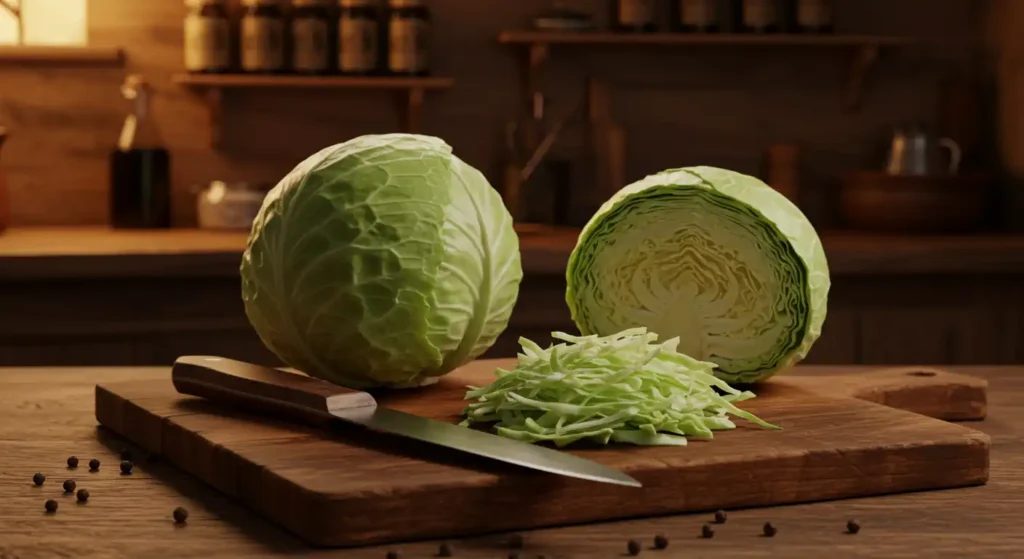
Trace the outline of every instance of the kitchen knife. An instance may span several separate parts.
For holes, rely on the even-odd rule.
[[[518,441],[378,406],[372,394],[346,388],[315,378],[229,359],[209,356],[183,356],[176,360],[172,369],[172,380],[177,392],[219,401],[230,402],[247,408],[280,413],[316,426],[335,419],[387,433],[406,437],[484,457],[564,476],[641,488],[639,481],[623,473],[568,453]]]

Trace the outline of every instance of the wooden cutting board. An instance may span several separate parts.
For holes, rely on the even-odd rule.
[[[759,397],[742,405],[783,430],[766,430],[739,420],[737,430],[719,432],[712,441],[693,441],[688,447],[592,447],[571,451],[629,473],[645,486],[641,489],[577,480],[508,466],[386,435],[373,435],[341,425],[327,432],[235,411],[205,400],[177,394],[168,376],[151,380],[97,385],[96,414],[100,423],[199,478],[315,546],[345,546],[457,536],[652,515],[783,504],[983,484],[988,478],[990,444],[987,435],[944,420],[983,419],[986,408],[986,381],[933,369],[903,368],[846,376],[778,376],[758,388]],[[477,361],[447,376],[435,386],[377,398],[384,406],[455,422],[467,384],[486,384],[496,366],[511,367],[510,360]]]

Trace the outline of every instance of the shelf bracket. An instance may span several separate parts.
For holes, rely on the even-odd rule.
[[[219,148],[222,144],[222,135],[223,127],[222,125],[223,89],[218,87],[209,87],[203,92],[204,99],[208,113],[209,135],[211,148]]]
[[[875,44],[861,46],[857,52],[851,66],[844,108],[848,112],[853,112],[857,110],[862,102],[865,83],[868,75],[876,64],[880,54],[880,46]]]
[[[401,118],[401,126],[404,131],[408,133],[419,133],[422,125],[422,112],[425,96],[425,90],[421,87],[411,87],[399,96],[399,107]]]

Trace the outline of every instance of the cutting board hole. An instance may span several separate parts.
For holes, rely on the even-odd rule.
[[[925,377],[931,377],[936,376],[936,372],[926,371],[913,371],[906,373],[910,376]]]

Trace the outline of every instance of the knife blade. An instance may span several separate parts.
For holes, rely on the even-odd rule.
[[[592,461],[564,452],[378,406],[372,394],[347,388],[319,379],[231,359],[209,356],[184,356],[177,359],[172,368],[172,382],[179,393],[197,396],[216,401],[230,402],[244,407],[281,413],[295,419],[316,425],[335,419],[379,431],[409,438],[475,455],[550,473],[593,481],[641,488],[637,480],[621,472]]]

